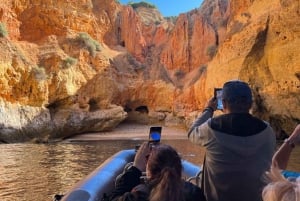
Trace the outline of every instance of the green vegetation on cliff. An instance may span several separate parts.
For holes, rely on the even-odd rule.
[[[0,23],[0,37],[6,37],[8,34],[6,27],[7,26],[3,23]]]
[[[132,2],[134,1],[129,1],[128,4],[129,5],[134,9],[135,9],[139,7],[152,8],[156,8],[156,6],[150,3],[143,1],[136,3]]]
[[[101,50],[101,46],[98,41],[94,40],[89,34],[84,32],[80,32],[78,35],[78,40],[83,42],[92,56],[94,57],[96,55],[96,51],[100,51]]]

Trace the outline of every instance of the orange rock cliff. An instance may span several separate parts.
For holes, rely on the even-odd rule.
[[[300,35],[300,1],[262,0],[205,0],[199,8],[172,18],[164,18],[155,7],[131,6],[122,6],[117,1],[107,0],[59,0],[55,1],[29,0],[2,0],[0,6],[0,142],[45,141],[65,138],[79,133],[111,130],[123,121],[150,124],[161,124],[165,126],[189,126],[193,120],[202,110],[206,102],[213,94],[213,88],[222,86],[225,81],[233,79],[240,79],[249,83],[253,91],[254,101],[252,114],[270,122],[279,137],[289,134],[300,119]]]

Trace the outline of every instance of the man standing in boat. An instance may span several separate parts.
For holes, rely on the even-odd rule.
[[[206,107],[201,115],[195,120],[188,133],[188,137],[192,143],[198,144],[206,148],[206,154],[203,169],[203,180],[201,186],[208,201],[262,201],[261,193],[265,184],[263,177],[264,173],[269,169],[276,144],[276,138],[273,130],[268,123],[253,116],[249,112],[252,105],[252,95],[250,87],[247,83],[237,80],[226,82],[223,86],[221,98],[223,106],[223,114],[219,116],[213,117],[213,113],[217,108],[217,101],[215,97],[209,100]]]

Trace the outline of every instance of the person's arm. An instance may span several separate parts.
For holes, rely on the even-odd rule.
[[[272,159],[272,166],[283,170],[287,168],[288,160],[289,162],[290,155],[295,145],[300,143],[300,124],[298,124],[289,138],[287,138],[274,155]]]
[[[139,184],[140,184],[140,177],[142,176],[142,172],[137,168],[133,166],[132,166],[126,170],[121,176],[121,177],[117,179],[116,183],[115,188],[109,196],[109,199],[110,201],[117,200],[121,197],[123,196],[127,196],[126,193],[129,193],[133,188]]]
[[[146,156],[150,151],[148,142],[144,142],[140,147],[135,156],[135,158],[132,166],[129,168],[117,179],[115,188],[111,194],[110,193],[109,199],[110,201],[121,200],[130,200],[130,197],[132,197],[131,192],[133,188],[140,184],[140,178],[142,175],[142,171],[143,173],[146,169]]]
[[[216,98],[211,98],[206,105],[206,106],[202,113],[194,122],[188,132],[188,138],[192,137],[193,136],[197,136],[199,135],[199,131],[198,127],[204,123],[213,116],[214,111],[216,110],[217,104]]]

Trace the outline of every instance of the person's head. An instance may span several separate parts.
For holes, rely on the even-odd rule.
[[[277,168],[272,168],[271,171],[268,176],[270,180],[270,183],[264,187],[262,194],[263,201],[300,201],[300,183],[299,179],[295,179],[295,181],[291,181],[287,179],[286,179],[281,175],[280,170],[276,169]]]
[[[146,169],[147,176],[151,185],[153,186],[153,190],[151,191],[149,200],[153,201],[160,200],[160,201],[167,200],[171,201],[176,200],[181,200],[182,196],[183,196],[181,191],[182,183],[182,177],[181,179],[182,172],[182,168],[181,159],[176,150],[170,146],[164,144],[160,144],[153,147],[148,158]]]
[[[252,105],[252,93],[250,88],[248,84],[242,81],[238,80],[232,80],[232,81],[225,82],[223,86],[222,99],[225,114],[226,113],[248,113]]]

